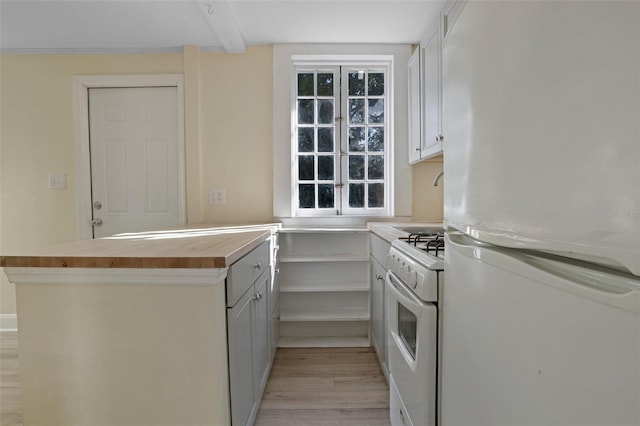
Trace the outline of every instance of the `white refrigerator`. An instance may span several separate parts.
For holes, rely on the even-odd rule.
[[[448,230],[443,302],[441,421],[444,426],[587,425],[640,425],[640,2],[592,1],[469,1],[447,17],[442,54],[445,225]]]

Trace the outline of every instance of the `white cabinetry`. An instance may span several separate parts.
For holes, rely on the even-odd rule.
[[[371,338],[372,344],[375,349],[381,365],[386,376],[388,376],[387,352],[386,343],[386,311],[385,307],[386,300],[385,296],[386,262],[386,257],[389,252],[390,247],[390,243],[374,234],[371,234],[371,272],[370,276],[371,288]]]
[[[409,94],[409,162],[413,163],[431,158],[442,153],[444,137],[441,132],[441,117],[442,105],[440,56],[441,52],[441,28],[439,19],[426,35],[408,62]]]
[[[421,150],[422,141],[421,137],[422,131],[421,127],[422,105],[422,98],[421,93],[422,89],[420,59],[420,54],[421,50],[419,47],[415,49],[408,62],[407,68],[408,72],[408,99],[409,103],[408,112],[408,121],[409,147],[408,151],[409,155],[409,163],[414,163],[420,161],[422,148]]]
[[[280,335],[279,346],[369,346],[368,332],[369,320],[369,233],[365,228],[333,229],[286,228],[280,231],[279,239],[280,285]]]

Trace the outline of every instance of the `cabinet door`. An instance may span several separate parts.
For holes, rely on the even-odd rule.
[[[253,368],[254,398],[258,401],[260,400],[264,386],[268,377],[268,367],[270,347],[269,348],[270,317],[269,300],[268,295],[271,279],[271,275],[267,270],[255,283],[254,323],[253,344]]]
[[[412,54],[408,62],[408,98],[409,102],[408,109],[409,113],[408,118],[409,146],[408,150],[409,156],[409,163],[414,163],[420,160],[421,154],[421,128],[422,124],[421,83],[420,54],[420,48],[417,48]]]
[[[421,158],[423,159],[431,157],[438,154],[442,151],[442,137],[440,133],[440,112],[441,108],[440,95],[440,54],[439,29],[436,25],[434,30],[430,32],[420,45],[422,65],[422,99],[423,105]]]
[[[386,333],[385,308],[385,284],[386,272],[383,267],[375,258],[371,257],[371,313],[372,343],[378,355],[379,360],[385,370],[387,370],[386,344],[385,337]]]
[[[227,309],[228,335],[229,365],[230,384],[231,416],[233,425],[246,425],[255,405],[254,392],[254,381],[252,373],[253,322],[254,289],[252,285],[232,308]]]

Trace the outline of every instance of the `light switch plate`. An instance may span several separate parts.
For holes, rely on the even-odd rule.
[[[223,189],[210,189],[209,192],[209,204],[212,205],[220,205],[225,204],[225,190]]]
[[[55,173],[53,174],[49,174],[48,177],[48,188],[51,189],[57,190],[66,189],[66,174],[62,173]]]

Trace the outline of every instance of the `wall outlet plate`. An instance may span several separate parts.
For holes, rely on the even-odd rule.
[[[209,192],[209,205],[220,205],[225,204],[225,190],[223,189],[210,189]]]
[[[48,188],[51,189],[57,190],[66,189],[66,174],[62,173],[55,173],[53,174],[49,174],[48,177]]]

